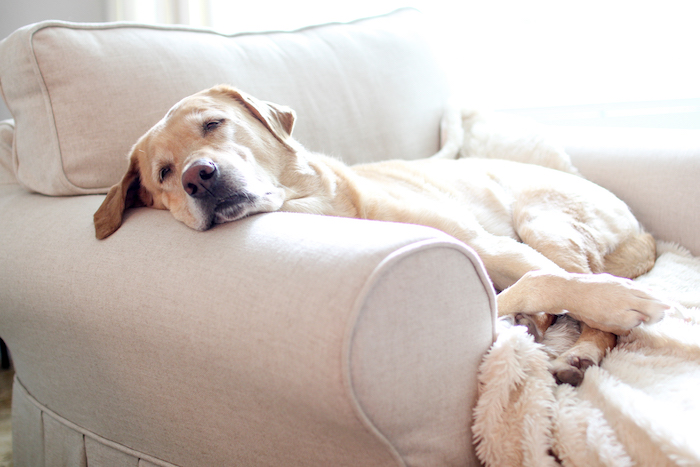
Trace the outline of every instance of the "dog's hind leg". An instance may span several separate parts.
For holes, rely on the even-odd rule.
[[[540,343],[543,341],[545,332],[546,332],[555,320],[556,315],[544,313],[531,314],[517,313],[508,320],[516,325],[524,326],[528,329],[528,333],[533,336],[535,342]]]
[[[569,273],[589,274],[603,272],[605,250],[596,240],[595,232],[588,225],[576,221],[569,215],[560,211],[548,212],[539,205],[535,210],[525,208],[519,211],[518,233],[523,241],[542,253]],[[566,383],[577,386],[581,383],[587,368],[599,364],[606,353],[616,345],[616,338],[614,334],[593,328],[581,322],[581,334],[573,346],[553,361],[550,370],[555,377],[558,383]],[[529,320],[537,317],[542,321],[540,315],[525,315]],[[538,337],[542,331],[539,329],[534,339],[539,342]]]
[[[652,235],[644,232],[640,232],[629,237],[618,245],[616,249],[604,256],[604,268],[605,272],[621,277],[633,279],[651,270],[655,263],[656,257],[656,243]]]
[[[496,299],[500,316],[521,314],[529,315],[541,313],[559,314],[568,313],[575,319],[581,322],[583,332],[572,348],[553,362],[552,371],[558,381],[573,384],[580,383],[586,368],[593,364],[598,364],[608,350],[615,346],[616,338],[613,334],[623,334],[643,322],[652,323],[661,319],[668,306],[638,287],[632,281],[607,274],[560,274],[541,271],[534,271],[527,274],[512,286],[500,293]]]
[[[617,337],[613,334],[592,328],[584,323],[581,323],[582,329],[581,335],[573,347],[553,361],[550,369],[559,383],[566,383],[576,386],[582,382],[585,370],[591,366],[599,364],[606,353],[616,345]],[[655,242],[652,236],[644,232],[632,235],[619,244],[615,250],[604,257],[604,266],[605,272],[618,276],[632,279],[648,271],[653,267],[655,259]]]
[[[581,334],[579,338],[573,346],[553,361],[551,365],[550,370],[555,377],[558,383],[566,383],[577,386],[581,383],[584,377],[584,373],[588,367],[598,365],[607,352],[613,348],[616,344],[616,337],[614,334],[602,331],[592,328],[584,323],[581,323]]]
[[[591,273],[591,258],[585,253],[578,266],[565,262],[566,257],[582,258],[581,255],[560,255],[554,260],[531,246],[508,236],[493,235],[480,228],[460,229],[461,225],[448,217],[444,217],[440,223],[426,224],[440,229],[458,238],[474,248],[480,257],[496,289],[501,291],[496,298],[499,318],[509,316],[515,321],[519,316],[521,323],[537,329],[542,335],[552,321],[542,313],[553,315],[566,314],[592,328],[585,333],[582,344],[589,339],[598,345],[598,351],[581,351],[578,369],[589,361],[599,362],[614,337],[597,332],[623,334],[643,322],[653,323],[661,319],[668,307],[664,302],[649,294],[630,280],[602,273]],[[534,235],[539,235],[540,241],[550,244],[551,234],[555,232],[553,219],[549,218],[544,224],[530,222],[529,227]],[[571,239],[564,225],[555,247],[549,251],[564,252]],[[528,237],[526,230],[521,227],[517,234],[525,241]],[[594,260],[594,264],[602,264],[602,260]],[[532,316],[529,323],[522,318]],[[537,246],[537,241],[529,240]]]
[[[582,329],[580,337],[573,347],[554,360],[550,369],[559,383],[566,383],[576,386],[582,382],[585,370],[589,367],[600,363],[606,352],[614,348],[617,339],[615,335],[589,327],[585,323],[581,323]],[[655,259],[655,241],[651,235],[642,232],[633,235],[624,240],[615,250],[604,257],[604,266],[605,272],[618,276],[632,279],[647,272],[653,267]]]
[[[563,251],[566,245],[572,245],[572,231],[565,228],[566,238],[551,239],[552,234],[557,231],[549,218],[549,231],[539,228],[536,233],[550,248],[556,244],[558,255],[552,260],[532,247],[509,238],[480,238],[478,242],[472,242],[481,256],[489,273],[496,284],[504,285],[522,273],[520,278],[498,295],[498,306],[499,316],[510,316],[515,323],[527,325],[529,330],[539,341],[551,322],[551,318],[546,315],[569,313],[574,318],[582,322],[583,333],[575,345],[554,363],[552,370],[558,381],[579,384],[587,367],[599,363],[607,351],[615,346],[616,338],[612,333],[621,334],[643,322],[655,322],[662,317],[667,306],[627,279],[594,272],[603,272],[591,269],[602,267],[602,255],[586,253],[586,248]],[[518,233],[533,243],[538,244],[524,228]]]

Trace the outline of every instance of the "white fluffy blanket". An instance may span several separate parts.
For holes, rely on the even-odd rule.
[[[499,329],[497,340],[484,359],[479,371],[480,393],[474,416],[473,430],[479,458],[486,466],[545,466],[550,465],[581,466],[700,466],[700,258],[693,257],[680,247],[660,242],[658,246],[659,257],[653,270],[636,280],[668,297],[677,304],[666,318],[653,326],[642,325],[623,337],[598,367],[589,368],[580,387],[557,386],[548,370],[550,355],[560,352],[567,344],[559,341],[560,347],[552,352],[549,344],[556,338],[551,334],[570,331],[571,327],[551,329],[542,344],[536,344],[521,326]]]
[[[658,242],[656,267],[637,281],[667,297],[675,306],[660,323],[635,328],[628,336],[620,338],[617,347],[606,356],[599,367],[589,368],[580,387],[556,384],[548,369],[550,360],[571,345],[577,336],[576,324],[562,319],[548,331],[542,344],[536,344],[523,326],[499,326],[497,340],[483,360],[479,373],[480,393],[474,416],[473,432],[478,456],[486,466],[634,466],[700,466],[700,260],[679,246]],[[515,123],[470,111],[459,111],[445,117],[443,124],[443,148],[437,157],[498,157],[540,164],[575,173],[567,154],[532,128],[524,128],[521,121]]]

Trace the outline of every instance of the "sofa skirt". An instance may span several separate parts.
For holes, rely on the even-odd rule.
[[[165,462],[106,439],[88,430],[82,428],[52,411],[30,395],[19,379],[15,377],[13,387],[12,415],[13,433],[13,461],[15,466],[68,466],[85,467],[89,465],[119,467],[174,467],[171,463]]]

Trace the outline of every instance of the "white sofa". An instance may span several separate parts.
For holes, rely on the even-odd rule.
[[[16,372],[13,405],[15,466],[71,465],[142,466],[296,465],[409,466],[476,465],[470,430],[478,364],[494,338],[494,292],[478,258],[469,248],[444,234],[425,227],[285,213],[259,215],[205,232],[192,231],[161,210],[131,209],[121,229],[104,241],[95,240],[92,217],[108,187],[121,177],[130,145],[181,97],[225,81],[263,99],[291,106],[299,114],[294,136],[309,148],[353,162],[430,156],[440,148],[439,125],[450,92],[421,33],[421,17],[416,11],[405,10],[355,23],[319,26],[295,32],[228,36],[188,28],[119,24],[40,23],[19,30],[0,44],[0,87],[15,120],[0,123],[0,335],[10,347]],[[563,135],[575,163],[586,176],[605,185],[629,202],[651,231],[700,253],[700,215],[693,203],[700,195],[700,139],[687,132],[628,134],[580,131]]]
[[[352,161],[428,157],[439,149],[439,124],[449,92],[421,31],[419,13],[406,10],[350,24],[325,25],[291,33],[248,34],[231,37],[188,28],[135,25],[43,23],[22,28],[0,44],[0,85],[15,122],[2,123],[2,181],[0,187],[0,335],[9,345],[16,372],[13,406],[15,466],[84,465],[275,466],[466,465],[476,463],[469,430],[476,393],[475,371],[494,334],[494,294],[474,252],[445,234],[423,227],[284,213],[256,216],[202,233],[188,229],[163,211],[132,209],[121,229],[107,240],[96,241],[91,218],[107,189],[124,173],[128,148],[181,97],[225,81],[263,99],[289,105],[298,112],[297,138],[308,147]]]

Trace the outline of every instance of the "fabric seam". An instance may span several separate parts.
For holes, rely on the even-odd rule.
[[[57,27],[78,30],[91,30],[110,29],[131,28],[170,31],[179,31],[211,34],[223,37],[231,38],[272,34],[290,34],[328,27],[334,26],[351,25],[382,18],[390,18],[396,15],[409,12],[420,13],[417,9],[410,7],[401,7],[387,13],[369,16],[349,21],[337,21],[314,24],[291,30],[272,30],[241,32],[229,34],[223,33],[210,28],[196,27],[185,25],[169,25],[151,24],[139,22],[121,21],[98,23],[79,23],[55,20],[38,23],[36,30],[33,33],[37,32],[42,29]]]
[[[31,34],[28,38],[31,64],[35,74],[39,77],[38,81],[40,86],[43,99],[43,103],[46,108],[47,115],[50,120],[50,131],[53,139],[52,144],[56,146],[62,178],[61,183],[63,185],[68,184],[68,188],[79,189],[83,189],[75,185],[69,180],[65,171],[65,163],[63,155],[54,112],[50,93],[37,56],[34,43],[36,34],[40,31],[48,28],[40,27],[33,30]],[[20,158],[17,152],[17,145],[13,143],[13,148],[14,158],[16,162],[16,174],[19,174],[19,164]],[[16,121],[15,132],[15,140],[20,126],[20,125]],[[17,176],[18,180],[21,178]]]

